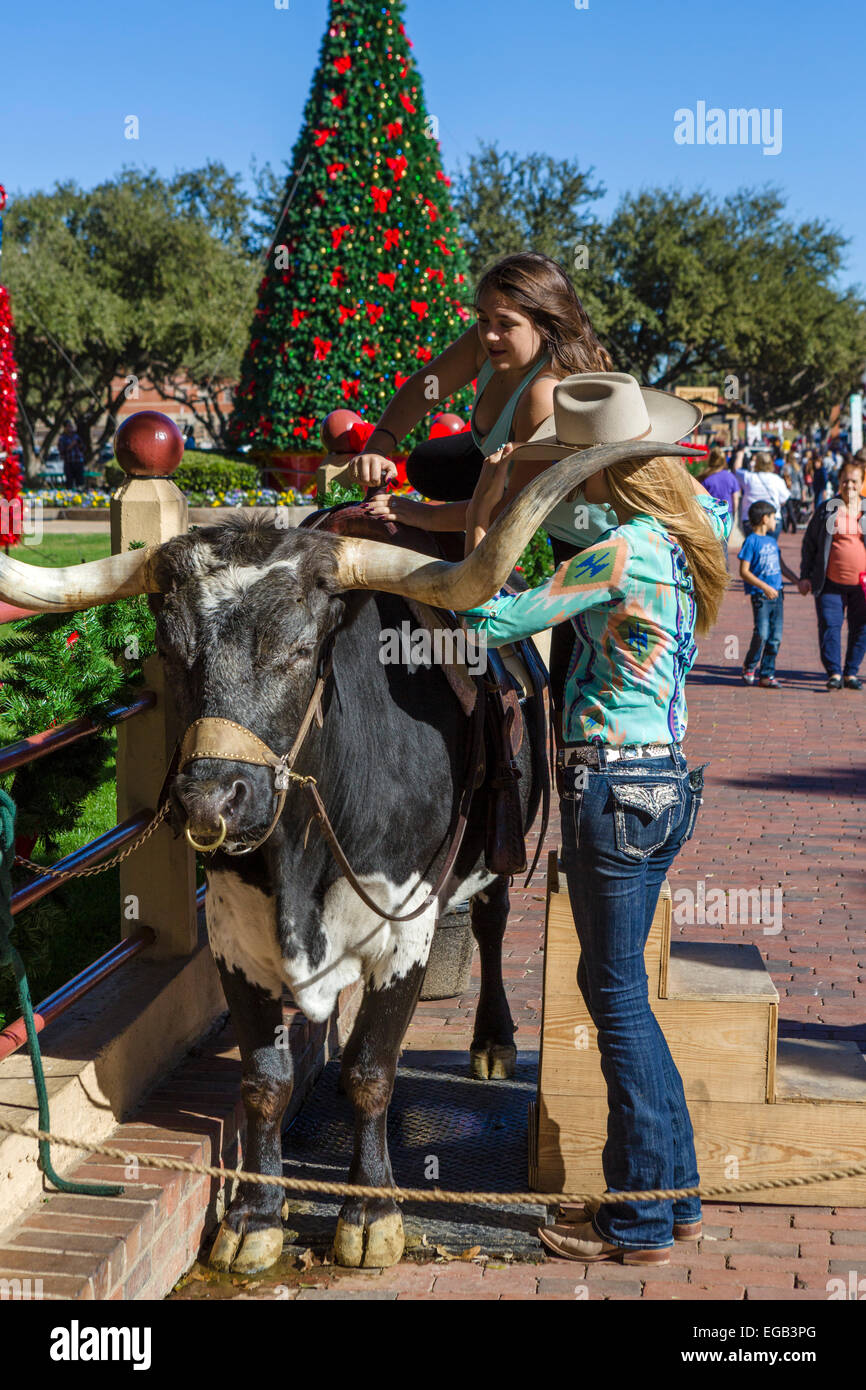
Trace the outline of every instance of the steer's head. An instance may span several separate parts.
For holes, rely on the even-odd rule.
[[[314,532],[278,529],[272,515],[250,521],[243,518],[178,537],[159,549],[154,564],[157,648],[184,728],[201,719],[228,721],[250,731],[278,756],[288,751],[303,719],[330,638],[346,609],[336,578],[336,556],[328,537]],[[275,811],[273,769],[248,760],[243,735],[226,724],[215,724],[199,742],[205,748],[219,737],[221,757],[197,757],[184,765],[171,785],[175,824],[188,827],[196,841],[210,844],[225,825],[225,849],[230,853],[262,839]]]
[[[342,619],[348,590],[380,590],[459,612],[485,602],[502,586],[528,541],[549,512],[588,476],[611,464],[689,452],[674,445],[636,442],[583,449],[545,470],[501,513],[480,545],[458,565],[375,541],[277,527],[275,514],[250,522],[239,520],[178,537],[164,544],[65,569],[46,570],[0,555],[0,598],[23,607],[49,612],[74,611],[143,592],[154,596],[158,646],[184,726],[202,718],[230,720],[250,731],[279,757],[288,752],[296,737],[316,681],[328,640]],[[188,762],[172,787],[176,822],[207,843],[223,820],[229,853],[255,843],[267,829],[275,810],[273,770],[231,755]]]

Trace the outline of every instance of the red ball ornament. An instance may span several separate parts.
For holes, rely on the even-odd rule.
[[[185,441],[176,423],[163,413],[151,410],[143,410],[129,416],[122,422],[115,435],[113,445],[116,459],[124,472],[133,477],[168,477],[174,472],[183,457]]]
[[[469,429],[469,425],[459,416],[453,413],[442,413],[434,418],[430,428],[429,439],[434,439],[461,433]]]
[[[331,452],[343,452],[338,442],[353,426],[362,423],[360,416],[357,412],[342,408],[332,411],[323,421],[321,427],[321,437],[324,445]]]
[[[361,453],[364,449],[369,439],[375,430],[375,425],[369,422],[360,421],[352,426],[337,442],[337,452],[350,452],[354,454]]]

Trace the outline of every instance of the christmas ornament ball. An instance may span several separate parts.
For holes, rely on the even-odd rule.
[[[354,426],[361,423],[361,417],[356,412],[343,408],[332,411],[322,422],[321,429],[322,442],[329,451],[338,451],[338,441]]]
[[[353,424],[345,434],[337,439],[336,452],[349,452],[356,454],[363,451],[370,437],[374,433],[375,427],[372,423],[359,420]]]
[[[173,420],[161,412],[150,410],[142,410],[127,417],[118,428],[113,441],[114,452],[118,463],[127,475],[135,477],[166,477],[172,474],[182,459],[184,451],[184,441],[180,430]]]
[[[461,433],[467,428],[466,423],[461,417],[453,413],[446,412],[436,416],[432,422],[429,437],[433,439]]]

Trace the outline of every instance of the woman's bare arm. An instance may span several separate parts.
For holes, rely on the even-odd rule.
[[[378,422],[383,432],[374,431],[363,452],[349,460],[350,474],[357,482],[367,486],[377,486],[383,479],[383,463],[405,437],[431,408],[473,380],[477,374],[479,356],[484,355],[474,323],[437,356],[413,373],[390,400]],[[396,470],[390,463],[386,476],[394,476]],[[397,445],[390,437],[391,433],[397,439]],[[380,454],[380,448],[388,452]]]

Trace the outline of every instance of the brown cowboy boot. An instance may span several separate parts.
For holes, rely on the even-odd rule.
[[[581,1224],[591,1219],[599,1209],[601,1204],[597,1202],[588,1202],[583,1205],[574,1207],[560,1206],[557,1220],[557,1224]],[[700,1219],[694,1222],[686,1223],[674,1223],[673,1230],[673,1237],[676,1242],[694,1242],[702,1239],[702,1223]]]
[[[668,1247],[641,1249],[633,1249],[613,1244],[602,1239],[595,1232],[590,1221],[581,1224],[571,1223],[538,1228],[538,1235],[544,1245],[559,1257],[584,1263],[606,1260],[618,1260],[625,1265],[665,1265],[670,1263],[670,1251]]]

